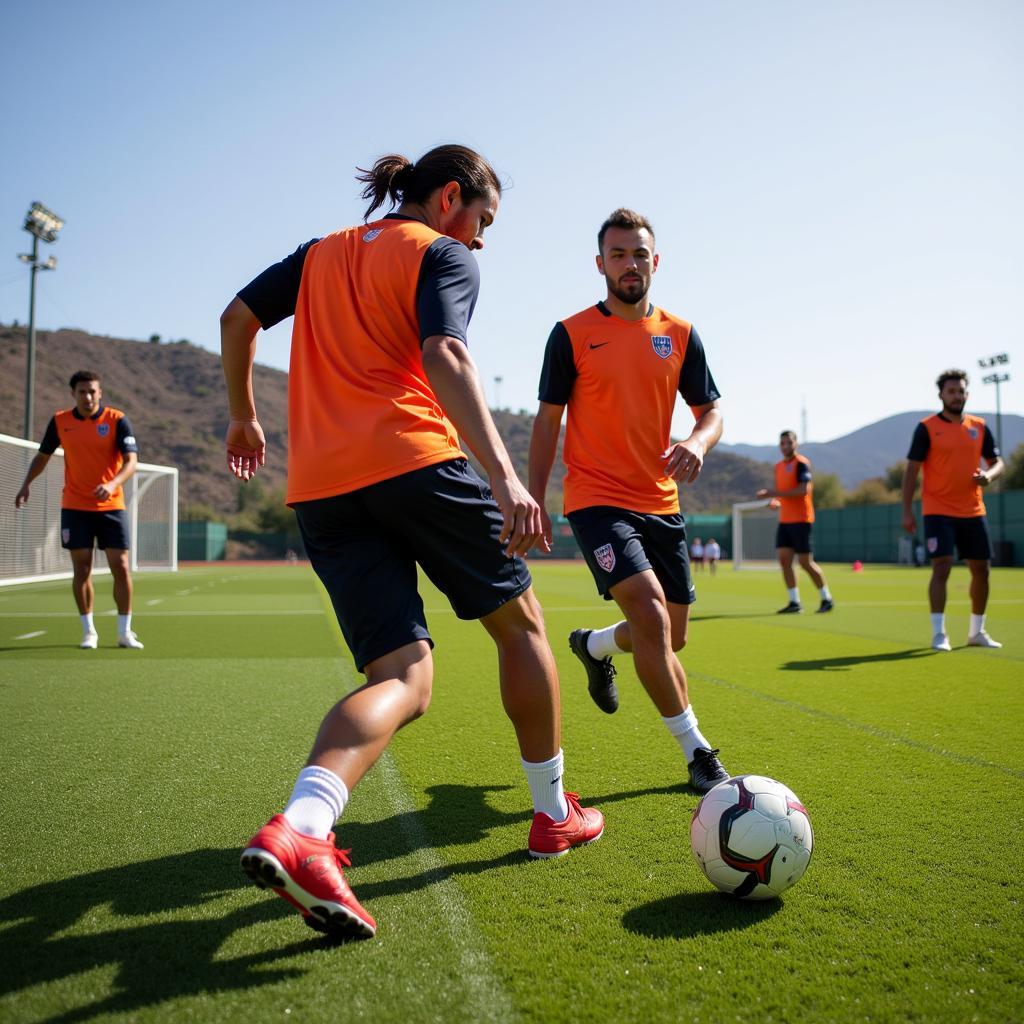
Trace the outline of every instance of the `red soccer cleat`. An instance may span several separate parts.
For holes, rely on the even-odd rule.
[[[277,814],[251,840],[241,856],[241,868],[258,887],[271,889],[299,910],[307,926],[336,938],[369,938],[376,934],[376,922],[361,906],[346,881],[341,868],[351,866],[347,851],[335,848],[333,832],[323,841],[298,833],[282,814]]]
[[[557,822],[545,813],[535,813],[529,835],[529,855],[535,858],[552,858],[562,856],[575,846],[591,843],[600,838],[604,830],[604,817],[596,808],[582,809],[578,794],[566,792],[565,796],[569,807],[569,813],[565,821]]]

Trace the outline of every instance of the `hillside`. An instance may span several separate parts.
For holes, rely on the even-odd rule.
[[[905,458],[914,429],[918,422],[937,410],[926,410],[895,414],[828,442],[810,442],[800,445],[800,452],[809,458],[817,471],[837,474],[845,487],[853,487],[865,479],[882,475],[888,467]],[[775,463],[780,457],[777,444],[757,445],[721,445],[719,449],[763,463]],[[1019,445],[1024,442],[1024,416],[1004,413],[1002,419],[1004,458]],[[995,433],[996,419],[994,412],[976,412]]]
[[[142,461],[180,467],[180,506],[184,514],[193,505],[209,506],[223,516],[237,511],[239,486],[225,470],[222,441],[226,418],[226,400],[219,358],[214,354],[184,342],[152,343],[94,335],[75,329],[37,332],[34,440],[39,441],[53,412],[71,405],[67,382],[72,372],[83,367],[96,370],[103,377],[104,401],[127,412],[139,441]],[[726,511],[734,501],[747,500],[771,479],[769,469],[757,461],[719,449],[712,454],[700,479],[682,495],[686,512]],[[268,441],[268,460],[262,479],[268,489],[285,484],[287,373],[257,365],[255,375],[256,402]],[[22,436],[26,345],[24,328],[0,327],[0,433]],[[533,416],[498,409],[494,418],[519,473],[525,481]],[[549,509],[560,510],[563,471],[560,450],[548,497]]]

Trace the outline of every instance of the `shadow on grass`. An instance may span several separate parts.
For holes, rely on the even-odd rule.
[[[778,912],[782,906],[782,901],[777,899],[766,901],[744,901],[720,892],[682,893],[632,909],[623,915],[623,925],[627,930],[656,939],[693,937],[740,930],[755,926]]]
[[[779,666],[782,670],[793,671],[845,671],[861,665],[910,660],[932,657],[936,652],[929,649],[916,648],[891,653],[868,655],[854,655],[842,657],[790,661]]]

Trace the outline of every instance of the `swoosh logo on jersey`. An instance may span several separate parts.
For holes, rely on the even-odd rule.
[[[603,347],[610,342],[606,342],[604,343],[600,343],[596,344],[592,343],[588,346],[592,350],[597,349]]]

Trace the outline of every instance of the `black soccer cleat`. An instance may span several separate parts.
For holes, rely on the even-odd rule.
[[[587,648],[587,641],[592,630],[584,629],[577,629],[570,634],[569,641],[570,648],[584,666],[588,679],[588,689],[592,699],[599,709],[608,714],[614,713],[618,707],[618,695],[615,680],[616,671],[611,658],[597,659],[590,654]]]
[[[778,610],[777,614],[795,614],[802,613],[802,605],[798,602],[790,601],[786,606]]]
[[[833,599],[822,599],[819,609],[817,611],[818,614],[832,611],[834,607]]]
[[[701,794],[706,793],[720,783],[726,781],[731,777],[717,757],[718,749],[697,748],[694,753],[694,758],[688,765],[689,784]]]

